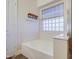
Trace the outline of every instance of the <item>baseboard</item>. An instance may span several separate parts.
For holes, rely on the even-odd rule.
[[[21,50],[17,50],[15,54],[16,55],[17,55],[21,54]]]
[[[6,55],[6,58],[13,57],[11,56],[16,56],[20,54],[21,54],[21,50],[17,50],[13,55],[13,53],[9,54]]]
[[[8,54],[7,53],[6,58],[12,57],[14,55],[12,54]]]

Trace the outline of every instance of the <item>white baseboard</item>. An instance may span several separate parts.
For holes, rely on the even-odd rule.
[[[6,58],[14,56],[21,54],[21,50],[19,50],[14,53],[6,54]]]
[[[19,51],[16,51],[15,56],[21,54],[21,50],[17,50]]]
[[[6,54],[6,58],[8,58],[14,55],[12,54]]]

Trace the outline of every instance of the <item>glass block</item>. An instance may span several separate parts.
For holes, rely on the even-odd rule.
[[[49,23],[49,20],[45,20],[45,23]]]
[[[52,24],[52,27],[55,27],[55,24]]]
[[[60,4],[59,8],[60,6],[60,12],[63,12],[64,10],[64,4]]]
[[[60,25],[59,23],[60,27],[65,25],[63,24],[65,23],[60,23]]]
[[[60,22],[59,17],[56,18],[56,23]]]
[[[49,32],[50,31],[53,29],[49,28]]]
[[[64,28],[62,27],[60,27],[60,31],[64,31]]]
[[[62,17],[59,18],[60,22],[64,22],[64,18]]]
[[[47,25],[46,23],[45,27],[49,27],[48,23]]]
[[[53,17],[55,13],[55,10],[56,9],[52,8],[52,13],[51,11],[52,15]]]
[[[47,32],[49,30],[47,26],[45,29]]]
[[[59,26],[61,25],[58,23],[56,23],[57,28]]]
[[[54,28],[53,26],[52,31],[55,31],[55,27]]]
[[[56,27],[56,31],[59,31],[60,30],[59,27]]]
[[[44,27],[47,25],[43,24],[43,28]]]
[[[56,19],[55,21],[55,17],[53,21],[52,19],[52,23],[55,23]]]
[[[48,31],[52,31],[50,30],[55,31],[60,31],[58,30],[63,31],[64,31],[64,19],[63,14],[64,16],[64,4],[61,4],[50,8],[44,9],[42,12],[43,20],[44,18],[43,24],[44,30]]]
[[[50,20],[49,18],[49,24],[53,23],[52,22],[51,18]]]
[[[49,24],[49,27],[53,26],[51,25],[53,24]]]

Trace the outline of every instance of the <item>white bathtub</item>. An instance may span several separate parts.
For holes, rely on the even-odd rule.
[[[38,39],[40,40],[34,40],[23,43],[22,44],[22,53],[21,51],[22,54],[30,59],[53,59],[53,40],[42,40]]]

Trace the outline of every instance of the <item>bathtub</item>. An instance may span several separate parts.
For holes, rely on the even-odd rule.
[[[25,56],[29,58],[27,59],[53,59],[53,40],[44,40],[38,39],[40,40],[34,40],[22,43],[22,49],[21,53]]]

